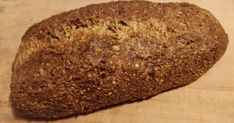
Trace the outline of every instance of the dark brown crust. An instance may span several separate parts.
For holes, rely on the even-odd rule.
[[[187,3],[155,3],[144,1],[120,1],[100,4],[92,5],[60,14],[52,17],[30,27],[23,37],[22,42],[13,65],[13,71],[11,87],[11,97],[14,108],[23,113],[32,117],[51,119],[61,118],[75,114],[81,114],[91,112],[100,108],[128,101],[132,101],[144,99],[155,95],[163,91],[189,84],[197,79],[213,66],[216,61],[224,54],[228,43],[228,39],[227,35],[219,23],[209,12],[198,7]],[[63,37],[66,33],[65,28],[61,38],[58,34],[53,34],[55,30],[62,30],[62,24],[71,25],[86,30],[98,23],[107,23],[107,21],[118,21],[121,28],[135,22],[139,24],[148,22],[153,19],[152,24],[162,24],[158,29],[151,32],[158,35],[153,37],[142,24],[142,32],[135,32],[128,35],[127,41],[120,42],[121,39],[112,34],[119,35],[115,28],[109,27],[110,35],[104,33],[78,32],[73,35],[72,39]],[[24,53],[29,49],[32,49],[30,53]],[[22,57],[22,53],[27,54]],[[134,44],[130,43],[135,40]],[[140,24],[137,28],[141,28]]]

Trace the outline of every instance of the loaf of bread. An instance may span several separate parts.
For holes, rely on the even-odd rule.
[[[144,1],[118,1],[91,5],[59,14],[35,24],[27,30],[23,37],[12,68],[11,99],[14,109],[28,116],[33,117],[47,119],[54,119],[61,118],[73,115],[89,113],[106,107],[126,102],[146,99],[162,92],[188,84],[196,80],[205,73],[219,60],[226,50],[228,42],[228,37],[221,25],[211,13],[194,5],[186,3],[155,3]]]

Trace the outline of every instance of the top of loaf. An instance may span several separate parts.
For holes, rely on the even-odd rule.
[[[33,25],[26,32],[22,39],[18,53],[14,64],[13,69],[18,67],[26,61],[33,54],[48,46],[63,45],[68,42],[81,40],[84,34],[90,33],[89,34],[114,37],[121,42],[128,40],[130,38],[135,36],[139,33],[147,37],[156,39],[161,42],[167,42],[172,37],[183,37],[185,40],[194,37],[194,34],[199,35],[202,37],[207,36],[223,39],[227,38],[222,27],[212,14],[206,10],[202,9],[195,5],[187,3],[154,3],[146,1],[119,1],[117,2],[113,2],[98,4],[94,4],[84,7],[59,14],[51,17]],[[228,42],[223,42],[223,50]],[[177,43],[179,48],[180,43]],[[129,43],[133,43],[130,40]],[[169,45],[164,47],[170,47]]]

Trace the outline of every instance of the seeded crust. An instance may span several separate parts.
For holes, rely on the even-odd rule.
[[[76,114],[82,114],[92,112],[101,108],[125,102],[140,100],[154,96],[161,92],[188,84],[196,80],[215,64],[214,63],[224,54],[227,47],[228,41],[227,35],[220,24],[211,13],[194,5],[186,3],[155,3],[144,1],[118,1],[91,5],[53,16],[34,25],[28,29],[23,37],[16,57],[12,69],[11,98],[14,108],[21,113],[32,117],[48,119],[55,119],[65,117]]]

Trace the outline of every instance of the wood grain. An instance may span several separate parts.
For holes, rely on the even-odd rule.
[[[20,43],[22,36],[28,27],[33,24],[52,15],[75,8],[78,8],[93,3],[98,3],[108,1],[106,0],[37,0],[39,1],[31,0],[0,0],[0,123],[36,123],[41,122],[70,123],[115,123],[123,122],[130,123],[234,123],[234,42],[234,0],[228,0],[223,1],[219,0],[177,0],[175,1],[193,3],[212,12],[224,27],[229,36],[229,45],[225,54],[222,58],[211,70],[197,81],[187,86],[164,93],[147,100],[130,104],[126,104],[103,110],[86,115],[72,117],[65,119],[53,121],[38,121],[21,118],[14,115],[9,101],[10,87],[9,89],[11,74],[11,66]],[[161,0],[159,1],[169,2],[169,0]]]

